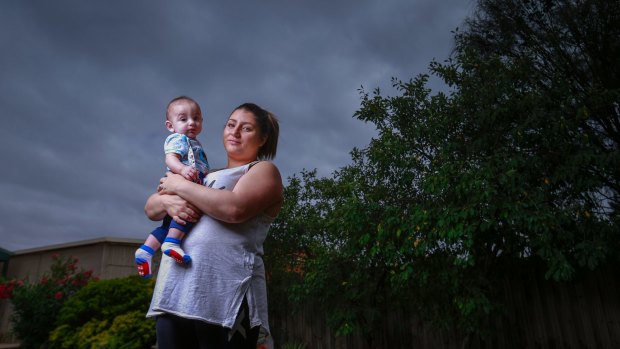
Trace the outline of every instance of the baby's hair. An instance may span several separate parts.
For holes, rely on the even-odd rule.
[[[195,105],[195,106],[201,114],[201,109],[199,104],[193,99],[190,97],[183,95],[182,95],[171,100],[168,104],[166,110],[166,119],[169,120],[169,111],[171,106],[175,103],[179,101],[186,101]]]
[[[233,110],[233,112],[237,110],[245,110],[250,112],[253,114],[258,125],[261,137],[266,137],[267,139],[265,143],[259,150],[258,154],[258,158],[262,160],[267,160],[275,158],[277,148],[279,132],[279,125],[278,120],[275,115],[268,111],[253,103],[244,103]]]

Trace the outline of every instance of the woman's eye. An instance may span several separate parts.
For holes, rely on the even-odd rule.
[[[249,127],[244,127],[243,130],[245,132],[250,132],[253,130]]]

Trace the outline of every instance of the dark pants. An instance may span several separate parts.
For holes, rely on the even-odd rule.
[[[177,223],[169,216],[165,216],[161,226],[154,229],[151,233],[157,240],[161,244],[163,244],[166,237],[170,228],[175,228],[187,234],[192,229],[195,224],[194,222],[187,222],[186,225],[181,225]]]
[[[247,302],[245,298],[240,311],[245,315],[244,319],[241,321],[242,329],[235,332],[229,342],[229,337],[230,329],[217,325],[209,324],[199,320],[192,320],[183,318],[169,314],[158,316],[156,323],[157,343],[158,349],[256,349],[259,332],[259,326],[250,329]],[[245,337],[240,333],[245,331]]]

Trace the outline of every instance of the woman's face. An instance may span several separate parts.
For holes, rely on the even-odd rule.
[[[236,109],[231,115],[228,120],[224,129],[223,136],[224,145],[230,159],[232,159],[243,162],[249,162],[255,160],[258,154],[259,148],[267,141],[261,137],[260,130],[256,121],[253,113],[243,109]]]

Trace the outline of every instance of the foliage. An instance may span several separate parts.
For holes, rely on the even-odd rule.
[[[478,14],[469,21],[469,30],[456,36],[462,70],[471,72],[462,75],[459,83],[468,86],[470,91],[495,77],[495,69],[500,69],[512,78],[513,88],[486,89],[480,101],[472,106],[478,110],[495,103],[494,120],[479,120],[500,128],[491,137],[504,137],[502,148],[519,167],[530,171],[520,182],[535,183],[532,189],[523,186],[524,193],[537,193],[543,204],[532,208],[533,216],[554,224],[538,234],[529,234],[536,253],[548,264],[547,276],[557,279],[569,279],[577,266],[595,267],[603,262],[617,246],[620,197],[620,68],[615,62],[620,53],[620,3],[616,1],[537,1],[525,2],[512,0],[494,1],[480,1]],[[542,209],[554,219],[544,219]]]
[[[154,322],[146,320],[145,315],[152,296],[153,282],[134,276],[120,279],[102,280],[90,284],[72,297],[61,310],[58,316],[57,326],[53,331],[50,337],[51,344],[58,348],[84,349],[99,348],[135,349],[148,348],[154,344],[155,340]]]
[[[619,245],[620,171],[620,66],[613,61],[620,56],[620,3],[601,0],[583,1],[550,1],[482,0],[464,32],[455,32],[456,46],[453,56],[444,63],[432,62],[429,71],[447,84],[447,91],[433,92],[427,86],[428,76],[422,74],[409,81],[392,80],[397,96],[386,96],[378,89],[369,94],[362,89],[362,105],[355,117],[375,125],[379,133],[365,149],[352,150],[352,163],[335,172],[331,178],[317,178],[314,171],[304,171],[290,180],[285,192],[285,206],[272,231],[272,242],[288,269],[281,270],[293,283],[291,299],[312,299],[324,307],[337,333],[362,332],[372,343],[372,332],[384,312],[397,308],[410,310],[444,328],[459,328],[463,334],[481,334],[484,320],[500,305],[495,295],[501,279],[525,263],[543,264],[549,279],[569,280],[582,268],[594,269],[610,261]]]
[[[17,287],[23,286],[25,281],[21,280],[11,279],[13,280],[4,280],[0,282],[0,300],[4,299],[8,299],[12,298],[14,289]]]
[[[37,283],[32,283],[22,280],[15,280],[8,283],[13,287],[9,295],[13,306],[12,327],[15,334],[20,340],[23,348],[39,348],[47,343],[50,331],[54,328],[54,324],[59,311],[65,302],[69,299],[79,290],[92,280],[92,271],[77,270],[77,257],[63,257],[56,254],[52,256],[53,260],[50,270]]]

